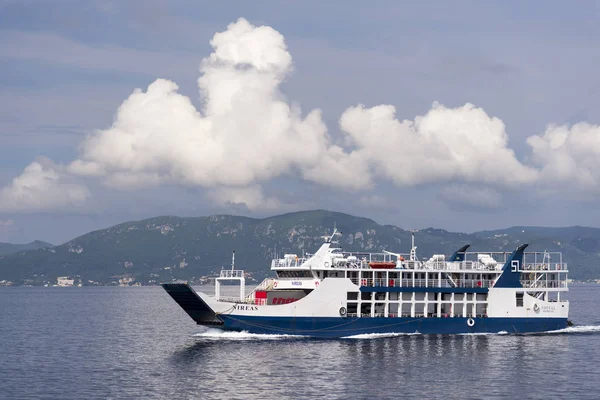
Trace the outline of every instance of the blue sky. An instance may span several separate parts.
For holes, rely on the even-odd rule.
[[[342,211],[409,228],[439,227],[455,231],[470,231],[516,225],[600,225],[597,197],[600,161],[600,86],[599,5],[595,2],[386,2],[235,2],[224,5],[191,1],[2,1],[0,7],[0,188],[0,241],[19,242],[41,239],[59,243],[86,232],[128,220],[166,214],[197,216],[218,213],[235,213],[260,217],[293,210],[323,208]],[[325,134],[315,124],[311,139],[323,141],[313,157],[299,157],[284,165],[277,157],[263,157],[275,164],[254,164],[254,157],[243,158],[230,173],[253,171],[247,179],[232,175],[198,176],[200,168],[223,169],[219,162],[191,164],[179,165],[183,149],[168,141],[170,130],[157,131],[176,154],[158,167],[148,160],[142,167],[117,165],[105,153],[120,150],[109,128],[116,126],[114,136],[129,134],[125,122],[137,121],[133,147],[148,149],[147,158],[154,160],[166,155],[143,141],[143,124],[161,111],[148,116],[131,104],[131,113],[117,118],[117,110],[137,87],[145,91],[158,77],[176,82],[179,90],[203,116],[206,99],[198,87],[200,62],[216,50],[210,43],[216,33],[225,31],[242,16],[252,27],[269,26],[283,37],[293,64],[277,59],[286,68],[266,105],[281,102],[303,110],[291,123],[300,126],[312,110],[320,108]],[[276,141],[247,138],[248,143],[261,143],[256,158],[273,142],[274,152],[300,131],[279,131]],[[462,146],[449,139],[459,130],[473,140],[472,154],[459,154]],[[73,162],[102,167],[102,173],[91,176]],[[397,126],[402,120],[417,121],[424,115],[420,130]],[[224,151],[240,151],[235,142],[222,141]],[[244,132],[223,133],[217,129],[211,135],[236,138]],[[393,105],[396,113],[390,116],[374,106]],[[210,84],[214,94],[226,84],[218,79]],[[147,181],[142,187],[122,182],[125,175],[136,182]],[[564,145],[556,147],[556,138],[567,138]],[[90,134],[100,137],[97,141],[85,140]],[[34,161],[41,168],[26,170]],[[410,158],[406,164],[391,158]],[[381,133],[381,141],[369,140]],[[467,102],[477,109],[464,109]]]

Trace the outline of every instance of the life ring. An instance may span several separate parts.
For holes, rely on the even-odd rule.
[[[329,262],[325,261],[327,262],[324,262],[324,266],[325,268],[329,267],[330,263],[329,265]]]
[[[273,284],[273,287],[276,288],[278,283],[276,280]]]
[[[339,314],[342,316],[345,316],[347,312],[346,308],[345,307],[341,307],[339,310]]]
[[[318,287],[320,283],[319,281],[315,281],[315,287]]]
[[[467,323],[467,324],[469,327],[473,327],[475,324],[475,322],[473,318],[468,318]]]

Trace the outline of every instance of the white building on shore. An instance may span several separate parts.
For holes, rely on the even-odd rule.
[[[70,277],[58,277],[57,280],[57,285],[61,287],[69,286],[73,286],[74,284],[74,279]]]

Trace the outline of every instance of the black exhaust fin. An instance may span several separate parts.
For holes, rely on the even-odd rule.
[[[448,261],[452,262],[459,261],[461,262],[465,260],[465,254],[466,250],[470,247],[470,244],[468,244],[463,246],[457,250],[452,254],[448,260]]]

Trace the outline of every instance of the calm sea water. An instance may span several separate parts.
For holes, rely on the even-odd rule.
[[[336,340],[323,340],[223,332],[196,326],[160,287],[117,288],[107,287],[75,288],[0,288],[0,399],[117,399],[150,398],[187,399],[382,398],[444,398],[448,399],[483,398],[600,398],[600,363],[600,285],[572,285],[570,294],[571,318],[577,325],[560,333],[522,336],[500,335],[416,335],[377,337],[370,336]]]

